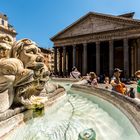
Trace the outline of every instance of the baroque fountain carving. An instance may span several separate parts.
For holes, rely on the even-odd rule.
[[[9,109],[12,104],[20,105],[24,105],[27,109],[42,107],[48,100],[49,95],[57,91],[58,92],[64,91],[65,90],[61,86],[49,83],[49,71],[44,62],[44,58],[41,52],[36,43],[29,39],[22,39],[18,41],[14,42],[13,41],[9,36],[5,35],[0,35],[0,103],[1,101],[0,110],[0,114],[8,109]]]

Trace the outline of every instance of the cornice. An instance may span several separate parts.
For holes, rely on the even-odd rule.
[[[7,33],[15,35],[17,35],[17,33],[16,32],[9,29],[3,28],[5,27],[0,26],[0,30]]]
[[[129,18],[118,16],[111,15],[98,13],[92,12],[91,11],[91,15],[93,15],[95,17],[101,17],[105,19],[110,19],[114,20],[119,21],[130,23],[132,23],[136,25],[140,25],[140,20],[139,19],[135,19]]]
[[[74,44],[78,44],[89,43],[97,41],[115,40],[125,38],[127,38],[140,37],[140,27],[132,27],[134,28],[130,27],[132,28],[119,29],[117,30],[107,31],[96,33],[95,33],[84,35],[68,38],[66,38],[54,41],[54,46],[65,46]]]

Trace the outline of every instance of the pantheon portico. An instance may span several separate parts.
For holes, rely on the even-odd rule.
[[[71,71],[73,66],[76,66],[83,76],[91,71],[95,71],[98,75],[105,74],[111,76],[114,68],[117,67],[123,70],[123,76],[127,78],[133,76],[136,70],[140,69],[140,20],[133,19],[134,13],[130,13],[122,15],[116,16],[90,12],[78,20],[51,38],[54,44],[54,65],[55,73],[64,76],[69,75],[70,71]]]

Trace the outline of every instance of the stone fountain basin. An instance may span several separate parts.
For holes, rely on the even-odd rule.
[[[86,97],[86,98],[97,97],[106,101],[109,103],[110,103],[118,109],[127,117],[134,127],[140,136],[140,100],[131,98],[127,96],[125,96],[109,89],[105,89],[104,87],[97,88],[85,85],[79,85],[74,83],[78,81],[77,80],[68,78],[55,78],[52,80],[60,83],[63,82],[63,83],[72,82],[71,90],[76,91],[80,91],[78,92],[85,93],[81,95]],[[101,105],[102,108],[108,112],[109,110],[108,106]],[[117,114],[112,113],[114,119],[115,117],[116,121],[118,119],[116,115]],[[96,100],[95,102],[100,105],[102,103],[99,101],[97,102],[96,98],[94,99]]]
[[[118,109],[127,117],[134,127],[140,136],[140,101],[136,99],[133,99],[129,97],[118,93],[111,90],[107,90],[103,88],[97,88],[89,86],[73,84],[71,88],[71,90],[72,90],[76,91],[80,93],[87,98],[92,98],[93,100],[94,101],[105,110],[108,112],[110,112],[111,116],[117,120],[118,119],[120,119],[116,114],[111,111],[113,109],[111,108],[102,103],[103,102],[106,101],[109,103],[110,103]],[[102,99],[100,100],[99,102],[97,98],[98,98]],[[92,97],[94,96],[95,98]]]
[[[0,140],[4,140],[11,134],[14,129],[18,128],[18,126],[27,121],[33,118],[34,112],[33,114],[33,110],[28,110],[23,106],[19,107],[17,107],[13,109],[9,109],[3,113],[0,114]],[[62,89],[59,89],[49,95],[48,96],[48,101],[45,105],[45,110],[49,109],[48,108],[61,101],[64,99],[65,99],[66,93],[67,92]]]
[[[106,101],[109,103],[110,103],[117,108],[127,117],[134,127],[140,136],[140,103],[138,100],[129,98],[130,97],[124,96],[116,92],[112,92],[111,90],[107,90],[102,88],[96,88],[89,86],[72,84],[74,85],[71,86],[71,90],[75,91],[79,91],[79,93],[82,93],[83,92],[82,96],[88,97],[90,98],[92,97],[97,97]],[[4,116],[4,114],[2,117],[0,116],[2,119],[0,123],[0,139],[3,140],[5,139],[13,129],[18,128],[19,124],[21,124],[30,119],[32,119],[33,113],[31,110],[24,110],[26,109],[22,107],[12,111],[11,115],[9,115],[11,111],[12,110],[10,110],[6,111],[9,112],[6,114],[5,112],[5,117]],[[46,105],[45,109],[47,110],[49,106],[55,105],[53,104],[59,102],[60,102],[65,98],[66,94],[66,92],[62,92],[59,94],[53,93],[55,94],[51,96],[49,101]],[[63,83],[67,83],[76,82],[75,80],[73,81],[66,78],[67,79],[62,79],[57,78],[52,80],[60,83],[59,84]],[[101,105],[104,110],[108,110],[110,109],[106,107],[108,106],[103,106]],[[112,114],[114,118],[118,119],[116,114]],[[101,102],[96,101],[96,98],[95,99],[97,104],[98,103],[100,106]],[[8,115],[11,117],[6,117]],[[8,118],[5,120],[3,119],[6,118]]]

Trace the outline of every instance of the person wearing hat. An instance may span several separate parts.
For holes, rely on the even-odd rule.
[[[140,70],[139,70],[135,72],[135,74],[138,80],[137,83],[137,98],[139,98],[140,100]]]
[[[122,70],[118,69],[120,68],[115,68],[114,71],[113,77],[111,78],[111,82],[110,83],[112,86],[112,90],[116,91],[122,94],[126,94],[127,92],[127,88],[124,83],[123,84],[120,80],[120,77]]]

